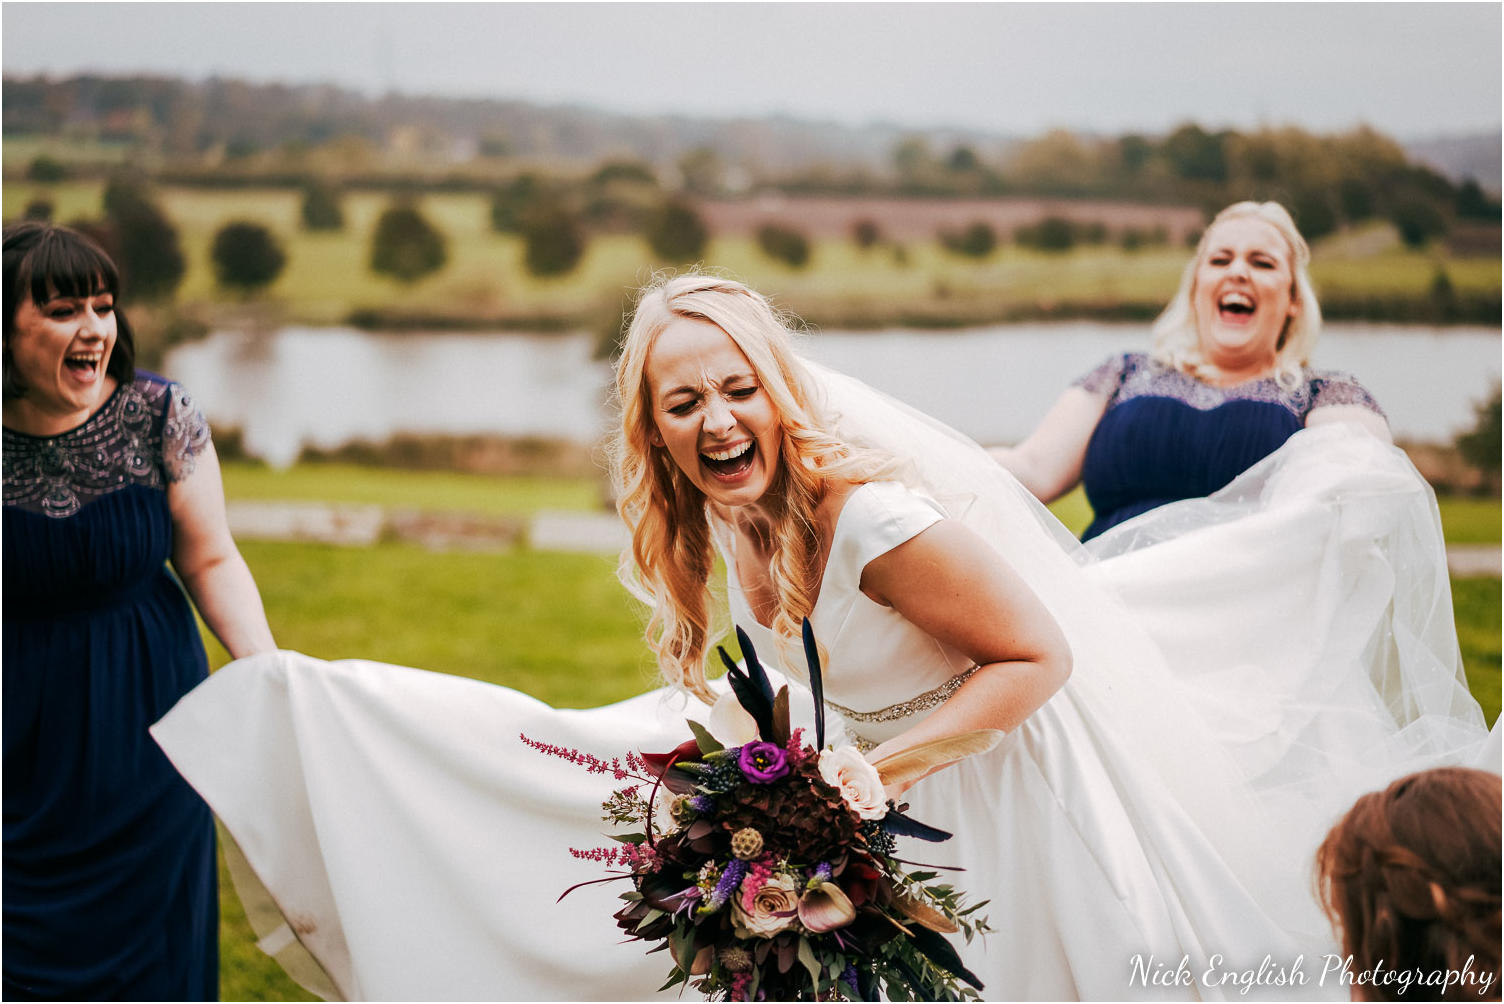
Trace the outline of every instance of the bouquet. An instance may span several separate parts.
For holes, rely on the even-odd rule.
[[[942,842],[952,835],[916,821],[884,796],[884,785],[919,778],[941,765],[992,748],[1002,735],[989,729],[920,745],[871,764],[853,747],[825,748],[821,669],[808,621],[804,622],[804,644],[815,705],[815,743],[805,744],[802,729],[790,729],[788,688],[775,694],[746,634],[738,629],[745,671],[719,648],[732,687],[711,710],[707,724],[686,722],[693,737],[666,754],[631,754],[610,762],[522,737],[532,747],[632,783],[614,792],[603,804],[606,820],[635,830],[616,836],[617,845],[571,852],[622,869],[614,878],[630,878],[633,887],[614,919],[630,938],[656,943],[650,951],[667,950],[673,965],[663,989],[687,983],[714,1000],[976,1000],[983,984],[965,967],[945,934],[961,933],[968,941],[990,929],[978,912],[985,903],[964,907],[961,895],[929,870],[908,870],[894,854],[897,835]]]

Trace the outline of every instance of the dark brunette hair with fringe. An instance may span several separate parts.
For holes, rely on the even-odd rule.
[[[119,271],[107,253],[90,238],[70,228],[30,220],[3,227],[3,371],[0,375],[4,401],[24,396],[26,388],[12,364],[11,347],[17,310],[27,298],[39,306],[57,297],[86,297],[108,292],[119,298],[121,285]],[[135,344],[131,328],[118,303],[115,308],[116,340],[106,371],[122,385],[134,379]]]

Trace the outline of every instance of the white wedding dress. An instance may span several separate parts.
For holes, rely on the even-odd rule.
[[[1225,509],[1171,517],[1096,563],[1053,534],[1000,472],[972,491],[971,444],[955,439],[944,449],[925,432],[909,479],[926,491],[881,481],[854,490],[840,514],[812,623],[826,656],[825,693],[840,737],[875,743],[899,733],[944,700],[970,662],[859,591],[864,564],[949,515],[976,527],[1031,583],[1065,630],[1076,657],[1072,680],[993,751],[930,776],[909,791],[913,817],[956,833],[949,843],[906,842],[899,856],[966,869],[952,877],[973,902],[984,898],[995,933],[960,949],[992,999],[1227,999],[1246,995],[1234,979],[1267,961],[1307,982],[1253,987],[1246,997],[1345,998],[1345,987],[1316,984],[1322,954],[1337,950],[1310,893],[1311,858],[1322,833],[1358,794],[1412,768],[1473,759],[1486,738],[1480,714],[1460,681],[1449,611],[1414,611],[1411,578],[1440,575],[1413,527],[1435,523],[1434,500],[1396,452],[1354,431],[1306,433],[1226,491]],[[284,651],[236,662],[217,673],[153,728],[158,742],[226,824],[259,883],[239,883],[254,918],[261,886],[277,906],[262,945],[314,990],[351,999],[649,999],[667,976],[667,957],[623,941],[611,918],[624,883],[585,886],[556,904],[559,892],[603,873],[567,850],[603,845],[599,804],[615,783],[524,747],[517,735],[610,757],[631,749],[665,751],[686,738],[685,713],[704,721],[705,707],[662,691],[591,711],[557,711],[510,689],[370,662],[328,663]],[[804,657],[756,624],[733,579],[730,611],[764,658],[798,678]],[[874,404],[869,391],[852,398],[827,374],[839,430],[851,440],[891,415],[852,415]],[[1190,986],[1163,979],[1187,958]],[[797,686],[792,706],[808,715],[809,694]]]

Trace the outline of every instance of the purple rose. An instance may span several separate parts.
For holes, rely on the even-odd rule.
[[[789,773],[786,751],[779,745],[763,741],[757,741],[745,744],[741,749],[738,762],[741,770],[748,780],[756,784],[767,784],[779,780]]]

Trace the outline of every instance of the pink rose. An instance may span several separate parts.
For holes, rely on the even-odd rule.
[[[779,873],[768,878],[754,896],[751,910],[745,909],[741,896],[733,896],[731,904],[731,917],[734,933],[740,938],[770,938],[789,927],[797,918],[800,890],[793,877]]]

